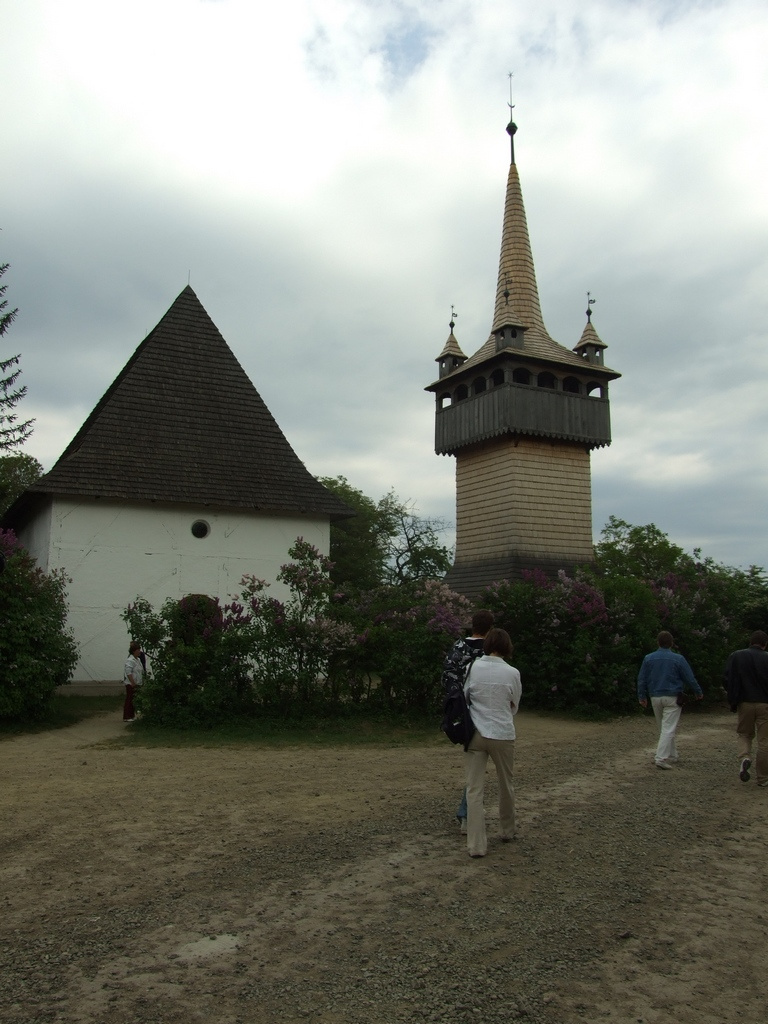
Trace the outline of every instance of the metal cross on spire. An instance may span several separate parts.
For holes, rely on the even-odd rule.
[[[514,135],[517,131],[517,127],[513,119],[513,111],[515,106],[512,102],[512,84],[513,72],[508,72],[509,86],[509,100],[508,104],[510,111],[510,120],[506,130],[510,137],[511,149],[511,163],[515,163],[514,150]]]

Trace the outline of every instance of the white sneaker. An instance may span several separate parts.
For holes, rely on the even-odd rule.
[[[656,761],[655,766],[660,769],[666,770],[670,770],[673,766],[667,761]]]

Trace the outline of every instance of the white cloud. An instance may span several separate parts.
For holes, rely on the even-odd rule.
[[[768,563],[762,520],[768,488],[755,466],[763,464],[768,196],[762,126],[768,93],[768,10],[755,0],[695,3],[544,0],[531,9],[480,0],[448,0],[432,5],[401,0],[291,0],[267,7],[244,0],[138,0],[130,5],[93,0],[30,0],[4,5],[4,35],[13,40],[0,67],[4,158],[0,173],[2,259],[10,261],[9,295],[22,312],[7,341],[21,354],[30,412],[39,421],[28,451],[50,465],[143,337],[187,282],[187,276],[303,460],[315,473],[342,475],[374,497],[393,487],[427,513],[453,517],[453,462],[432,454],[433,400],[426,393],[455,303],[460,344],[472,353],[490,330],[508,151],[505,73],[512,68],[518,156],[546,324],[562,344],[575,345],[583,325],[587,289],[597,298],[594,322],[622,379],[612,386],[613,447],[592,456],[596,529],[612,513],[634,522],[650,522],[718,557]]]

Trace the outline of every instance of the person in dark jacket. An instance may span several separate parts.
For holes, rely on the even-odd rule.
[[[725,671],[725,685],[731,710],[737,712],[737,733],[740,743],[740,764],[739,777],[744,782],[749,782],[752,763],[752,744],[755,737],[757,742],[756,759],[756,771],[757,785],[768,788],[768,651],[768,635],[763,631],[757,631],[752,634],[749,647],[732,653],[727,661]]]
[[[678,759],[676,744],[676,732],[682,709],[677,697],[682,695],[686,684],[690,686],[699,700],[703,698],[703,693],[689,664],[683,656],[672,651],[673,637],[668,631],[661,631],[657,637],[658,649],[644,658],[638,677],[638,699],[641,706],[646,708],[649,696],[659,729],[659,738],[654,759],[656,767],[669,770]]]

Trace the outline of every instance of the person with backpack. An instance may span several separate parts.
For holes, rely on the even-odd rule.
[[[473,631],[469,637],[457,640],[445,658],[442,680],[445,698],[449,698],[453,690],[463,688],[469,668],[473,662],[483,654],[483,643],[494,622],[493,613],[487,609],[479,609],[473,614],[471,626]],[[462,834],[467,833],[467,814],[466,791],[465,788],[456,814]]]
[[[519,708],[522,690],[520,672],[506,662],[513,650],[511,639],[504,629],[494,628],[488,632],[483,645],[484,655],[472,663],[464,687],[464,691],[475,731],[465,755],[467,808],[467,844],[469,856],[477,859],[487,854],[487,841],[484,804],[484,784],[488,756],[492,759],[496,769],[499,792],[499,817],[502,843],[515,839],[515,806],[512,774],[516,734],[514,717]]]

